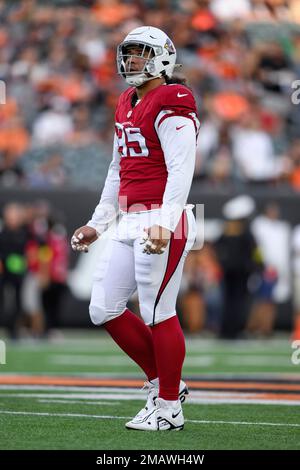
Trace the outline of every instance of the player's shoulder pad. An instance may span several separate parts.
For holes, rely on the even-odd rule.
[[[161,103],[163,108],[169,107],[173,107],[188,108],[192,110],[196,110],[196,104],[195,99],[191,90],[191,89],[184,85],[180,84],[171,84],[161,87],[163,91],[161,98]]]

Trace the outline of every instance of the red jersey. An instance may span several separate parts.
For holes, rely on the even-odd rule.
[[[191,90],[184,85],[176,84],[161,85],[148,92],[139,103],[132,107],[132,97],[135,91],[133,87],[126,90],[120,97],[116,111],[115,120],[118,149],[120,156],[120,180],[119,199],[120,209],[127,210],[134,205],[143,204],[148,210],[154,205],[158,207],[162,204],[168,174],[158,133],[160,124],[169,117],[178,116],[189,118],[193,121],[197,132],[196,104]]]

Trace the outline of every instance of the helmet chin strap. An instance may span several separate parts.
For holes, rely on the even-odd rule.
[[[153,76],[148,77],[143,73],[143,74],[138,75],[130,77],[130,76],[125,79],[127,83],[133,86],[138,87],[144,84],[144,83],[154,79],[161,78],[163,75],[160,73],[159,75],[152,77]]]

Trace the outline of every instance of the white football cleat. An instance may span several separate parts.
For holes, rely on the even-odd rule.
[[[145,382],[143,389],[144,388],[148,388],[148,394],[147,401],[145,407],[141,409],[135,417],[127,424],[131,424],[135,425],[136,423],[140,423],[144,418],[146,416],[156,408],[156,402],[158,398],[159,393],[159,389],[158,380],[156,379],[154,383],[149,381]],[[189,393],[188,388],[185,382],[181,380],[179,388],[179,399],[181,403],[185,403],[186,397]]]
[[[159,387],[157,379],[155,384],[149,381],[145,381],[143,389],[148,388],[148,394],[147,401],[145,407],[141,409],[132,421],[132,422],[136,420],[138,421],[148,414],[156,407],[156,401],[158,397],[159,393]],[[189,393],[188,388],[185,382],[181,380],[179,388],[179,399],[183,404],[186,399],[186,397]]]
[[[126,423],[126,428],[129,429],[145,431],[178,431],[183,430],[184,426],[184,419],[180,400],[175,401],[173,406],[168,403],[168,402],[161,398],[157,398],[155,407],[145,415],[139,419],[136,417],[132,420]]]

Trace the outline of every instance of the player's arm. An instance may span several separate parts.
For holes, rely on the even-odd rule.
[[[78,228],[74,233],[71,240],[71,244],[74,251],[88,251],[88,246],[96,240],[109,226],[115,219],[118,213],[118,197],[120,181],[119,175],[120,165],[120,156],[118,150],[117,139],[115,135],[114,139],[113,152],[113,157],[108,172],[100,200],[94,211],[92,217],[85,226]]]
[[[148,229],[149,240],[153,243],[155,248],[149,249],[149,253],[159,253],[163,252],[169,241],[171,234],[175,229],[178,223],[187,200],[193,178],[195,162],[196,148],[196,135],[198,122],[193,118],[169,114],[157,127],[157,131],[163,151],[168,173],[167,183],[165,189],[161,211],[160,218],[157,224]]]

